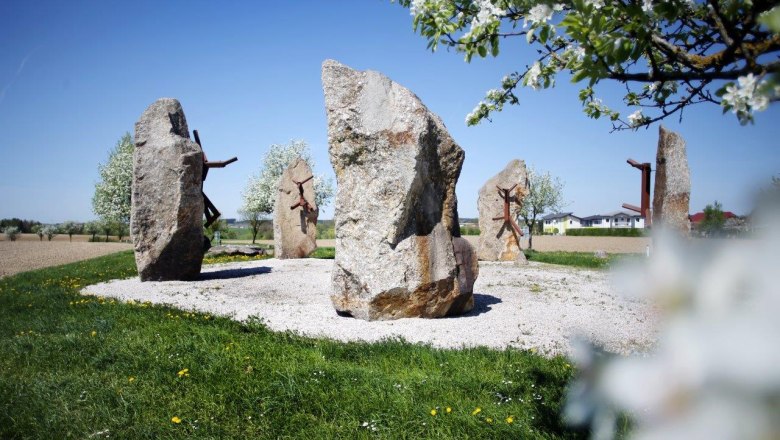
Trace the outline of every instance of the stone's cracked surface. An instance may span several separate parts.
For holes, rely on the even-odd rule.
[[[180,103],[176,99],[162,98],[148,107],[135,126],[135,150],[134,155],[130,229],[139,276],[142,281],[184,280],[193,279],[199,275],[204,251],[203,220],[204,205],[202,191],[203,154],[200,146],[190,140],[187,123]]]
[[[309,209],[305,209],[301,205],[291,210],[291,206],[298,204],[300,197],[298,185],[294,182],[302,182],[312,176],[312,171],[308,164],[302,159],[299,158],[291,162],[280,178],[274,211],[274,218],[273,222],[274,232],[275,257],[283,259],[290,258],[304,258],[310,255],[317,247],[316,241],[317,221],[319,211],[314,199],[314,188],[313,179],[303,183],[304,196],[309,205]]]
[[[464,159],[464,152],[452,139],[440,119],[428,110],[413,93],[379,73],[370,71],[360,72],[329,59],[323,63],[322,79],[328,120],[329,154],[338,182],[335,207],[336,245],[332,303],[339,313],[367,320],[381,320],[408,317],[439,317],[466,312],[473,304],[470,291],[461,291],[452,237],[459,234],[455,187]]]
[[[685,140],[679,134],[665,129],[662,125],[659,129],[659,140],[657,152],[655,181],[653,203],[653,226],[662,227],[679,232],[685,236],[690,232],[689,211],[689,204],[691,187]]]
[[[528,264],[525,256],[520,247],[520,237],[512,230],[511,226],[493,218],[503,216],[504,201],[498,192],[497,187],[508,189],[516,185],[511,193],[510,206],[510,215],[516,219],[524,198],[527,194],[528,178],[526,167],[524,161],[514,159],[500,172],[488,180],[481,188],[479,192],[478,202],[480,235],[477,255],[481,261],[514,261],[519,264]]]

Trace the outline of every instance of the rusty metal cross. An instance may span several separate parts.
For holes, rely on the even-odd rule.
[[[217,220],[222,215],[205,194],[205,192],[202,192],[204,203],[204,211],[206,218],[205,226],[207,228]],[[222,168],[238,160],[236,156],[225,161],[208,161],[205,151],[203,153],[202,181],[205,181],[210,168]],[[202,149],[202,145],[197,130],[193,130],[195,141]]]
[[[651,222],[650,203],[651,169],[651,163],[639,163],[630,158],[626,161],[629,165],[640,170],[641,172],[641,192],[640,207],[628,203],[624,203],[622,207],[636,212],[645,218],[645,223],[648,227]]]
[[[500,197],[502,197],[504,202],[503,211],[503,215],[499,217],[494,217],[493,220],[499,221],[503,221],[502,229],[508,225],[511,229],[518,239],[519,244],[519,239],[516,235],[523,236],[523,232],[522,231],[511,216],[510,211],[511,193],[517,185],[516,184],[507,189],[496,186]]]
[[[313,178],[313,175],[300,182],[296,181],[292,179],[291,180],[297,185],[299,193],[299,201],[295,204],[290,207],[291,211],[292,210],[298,207],[302,207],[304,212],[307,213],[313,210],[312,207],[306,199],[305,200],[303,185],[307,182]]]

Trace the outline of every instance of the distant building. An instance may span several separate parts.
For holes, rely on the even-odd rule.
[[[558,213],[548,215],[542,218],[543,222],[543,230],[545,233],[565,235],[565,231],[568,229],[576,229],[581,227],[581,218],[576,216],[570,212]]]
[[[571,229],[588,228],[634,228],[643,229],[645,226],[645,219],[641,216],[637,214],[630,214],[623,211],[616,211],[611,213],[599,215],[593,215],[585,217],[579,217],[570,212],[551,214],[543,217],[543,230],[545,233],[565,235],[567,230]]]

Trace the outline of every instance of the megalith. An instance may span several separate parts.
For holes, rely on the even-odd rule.
[[[464,313],[473,307],[471,288],[476,271],[459,266],[453,241],[459,234],[455,187],[464,159],[464,152],[450,136],[440,118],[429,111],[413,93],[379,73],[372,71],[357,71],[332,60],[323,62],[322,77],[328,123],[329,154],[337,179],[335,207],[336,253],[332,281],[332,302],[338,313],[372,321],[411,317],[433,318]],[[463,256],[472,255],[461,248]]]
[[[180,103],[175,99],[161,98],[148,107],[135,125],[135,148],[133,160],[133,170],[130,230],[135,252],[135,260],[141,281],[188,280],[199,276],[204,250],[203,220],[204,204],[202,191],[203,153],[199,145],[190,140],[188,126]]]
[[[690,232],[689,209],[690,192],[691,188],[685,141],[681,136],[660,126],[656,163],[656,171],[653,202],[653,226],[666,228],[686,235]]]
[[[478,198],[479,226],[480,231],[477,255],[480,260],[489,261],[513,261],[519,264],[527,264],[527,260],[520,246],[521,232],[516,220],[529,186],[528,175],[524,161],[515,159],[509,162],[503,170],[488,180],[480,189]]]
[[[278,183],[273,222],[274,232],[275,257],[284,259],[291,258],[306,258],[317,248],[316,239],[318,211],[314,197],[313,172],[305,160],[298,158],[290,163],[283,173]]]

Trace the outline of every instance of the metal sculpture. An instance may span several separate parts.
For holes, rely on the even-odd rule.
[[[313,211],[313,208],[307,200],[305,199],[303,185],[307,182],[313,178],[313,175],[300,182],[290,179],[297,185],[299,193],[299,201],[295,204],[290,207],[291,211],[298,207],[302,207],[304,214],[308,214],[309,212]]]
[[[204,201],[204,213],[206,217],[206,222],[204,226],[207,228],[217,220],[222,215],[215,206],[205,194],[205,192],[202,192]],[[222,168],[238,160],[236,156],[225,161],[209,161],[204,151],[203,156],[202,181],[205,181],[210,168]],[[197,130],[193,130],[195,141],[202,149],[201,141]]]
[[[651,163],[639,163],[630,158],[626,162],[631,166],[640,170],[641,172],[641,198],[640,207],[626,203],[622,204],[622,207],[639,213],[645,220],[645,224],[649,227],[651,222],[650,207],[650,198],[651,170]]]
[[[504,221],[501,231],[509,225],[515,235],[515,238],[519,240],[518,235],[522,237],[524,234],[512,217],[510,213],[511,192],[517,187],[517,183],[508,189],[497,186],[499,196],[503,198],[504,203],[502,216],[493,218],[494,221]]]

